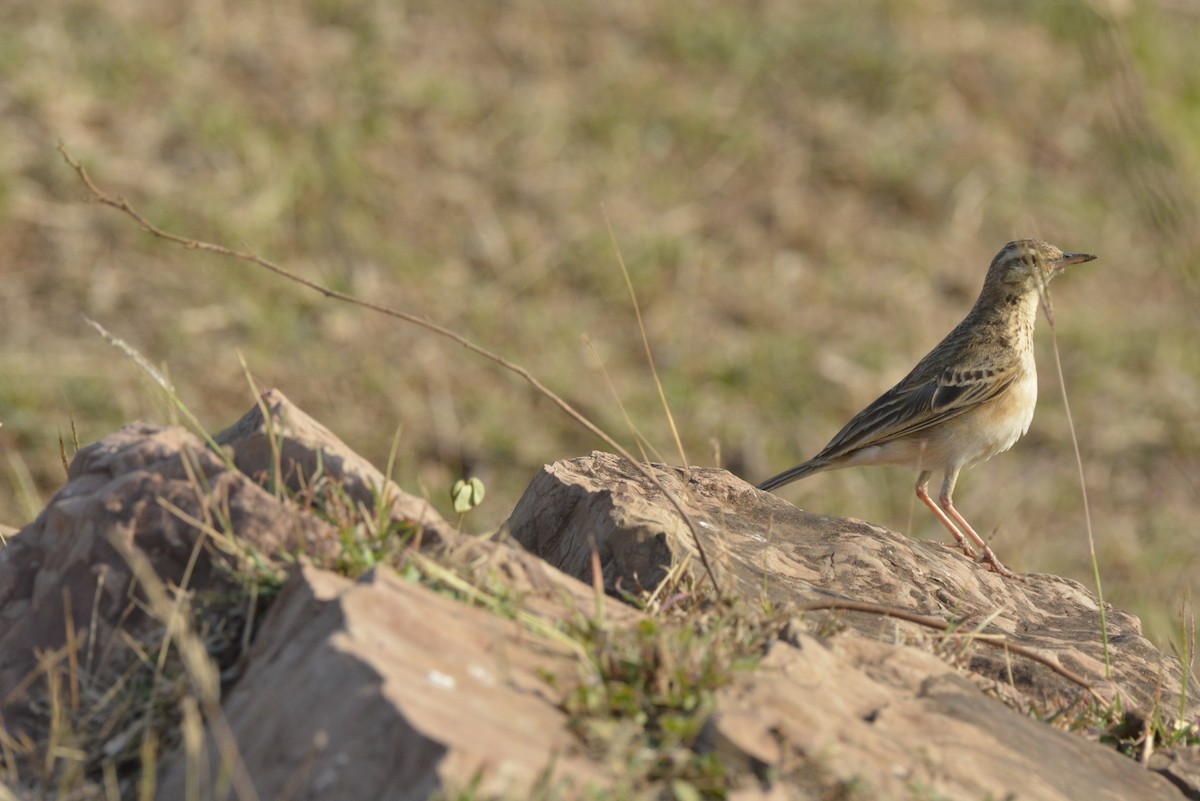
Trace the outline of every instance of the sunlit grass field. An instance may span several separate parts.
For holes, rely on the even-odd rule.
[[[813,455],[852,414],[897,380],[967,312],[993,254],[1010,239],[1032,236],[1101,256],[1053,285],[1057,340],[1082,456],[1106,600],[1139,613],[1156,641],[1179,640],[1178,611],[1200,584],[1200,228],[1195,217],[1200,186],[1200,13],[1189,3],[689,2],[300,0],[286,3],[7,0],[0,16],[0,524],[24,525],[64,480],[59,442],[91,441],[134,419],[172,419],[146,376],[84,323],[92,317],[166,368],[189,407],[215,432],[254,402],[240,358],[260,385],[277,387],[380,466],[399,430],[398,481],[449,511],[448,487],[465,474],[482,478],[489,496],[463,525],[482,532],[502,522],[540,464],[583,454],[602,444],[509,373],[425,331],[336,303],[244,265],[154,241],[121,215],[91,203],[55,149],[58,141],[156,223],[175,232],[255,252],[328,286],[430,318],[525,366],[624,442],[634,442],[604,375],[663,461],[679,462],[646,360],[616,252],[627,262],[658,369],[691,464],[721,464],[754,482]],[[1059,573],[1091,584],[1082,500],[1046,319],[1038,332],[1042,400],[1030,434],[1010,452],[963,474],[955,501],[1017,571]],[[781,492],[810,511],[859,517],[923,537],[947,536],[913,497],[907,470],[855,469],[814,477]]]

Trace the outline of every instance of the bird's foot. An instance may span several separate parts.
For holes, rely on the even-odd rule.
[[[1006,578],[1023,582],[1028,580],[1025,577],[1010,570],[1001,563],[989,547],[985,545],[984,550],[983,563],[988,565],[992,571]]]
[[[967,542],[965,538],[954,543],[942,543],[945,547],[961,551],[966,556],[973,561],[977,560],[979,556],[978,552]]]

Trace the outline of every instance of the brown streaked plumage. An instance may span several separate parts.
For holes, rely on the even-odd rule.
[[[977,555],[967,538],[983,550],[984,559],[995,572],[1015,578],[952,504],[952,492],[961,469],[1009,449],[1029,428],[1036,404],[1037,384],[1032,336],[1041,298],[1048,282],[1071,266],[1097,258],[1089,253],[1063,253],[1059,248],[1034,238],[1008,243],[991,262],[979,297],[968,314],[905,378],[849,421],[821,452],[809,460],[761,483],[758,488],[769,491],[817,472],[860,465],[905,465],[919,470],[915,493],[950,531],[969,558]],[[927,487],[934,470],[945,470],[938,505],[929,497]]]

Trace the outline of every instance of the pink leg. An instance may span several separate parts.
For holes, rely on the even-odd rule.
[[[993,571],[1007,578],[1024,580],[1021,576],[1008,569],[1001,563],[987,544],[973,529],[954,507],[950,495],[944,495],[940,500],[946,511],[978,546],[983,549],[983,561],[989,565]]]
[[[1007,568],[1001,563],[987,544],[974,530],[952,504],[952,493],[959,470],[956,466],[948,466],[940,495],[940,504],[945,511],[983,552],[983,559],[993,571],[1005,577],[1015,579],[1021,579],[1021,577]]]
[[[954,537],[966,556],[973,560],[977,558],[977,553],[967,541],[963,534],[944,512],[937,505],[928,494],[927,486],[931,473],[925,470],[919,476],[915,489],[916,495],[935,515],[951,533]]]

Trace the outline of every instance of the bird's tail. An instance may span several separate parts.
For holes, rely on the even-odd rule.
[[[761,490],[770,491],[825,469],[830,465],[826,460],[812,459],[766,480],[756,487]]]

